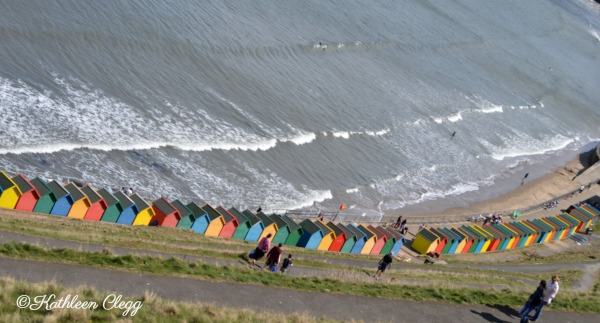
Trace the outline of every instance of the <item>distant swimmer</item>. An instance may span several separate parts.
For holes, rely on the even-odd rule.
[[[452,134],[450,139],[453,139],[457,132],[455,130]]]

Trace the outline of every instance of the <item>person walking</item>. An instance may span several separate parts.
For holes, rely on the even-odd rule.
[[[543,295],[546,288],[546,280],[541,280],[538,286],[534,292],[530,296],[523,307],[519,312],[519,314],[521,317],[521,323],[525,323],[529,321],[528,314],[533,310],[540,306],[543,301]]]
[[[387,253],[379,262],[378,265],[378,269],[375,275],[375,279],[378,280],[381,275],[386,270],[390,268],[393,260],[391,253]]]
[[[546,287],[544,290],[542,303],[537,307],[535,309],[536,312],[530,321],[537,321],[542,312],[542,310],[545,305],[549,305],[556,296],[559,290],[559,285],[560,279],[557,275],[551,277],[551,281],[547,283]],[[529,321],[524,321],[527,322]]]
[[[293,267],[293,262],[292,258],[294,257],[290,253],[286,259],[285,258],[280,269],[281,274],[282,273],[285,273],[292,265]]]
[[[277,271],[278,265],[279,267],[280,258],[282,253],[282,249],[280,248],[284,245],[280,242],[278,245],[272,248],[269,251],[266,256],[266,267],[273,271]]]
[[[262,238],[254,251],[252,258],[251,256],[253,263],[253,265],[256,265],[256,261],[259,260],[269,251],[270,247],[270,243],[271,243],[269,239],[273,236],[270,232],[267,236]]]

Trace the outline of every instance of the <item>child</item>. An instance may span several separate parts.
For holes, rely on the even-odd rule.
[[[292,254],[289,254],[287,258],[285,259],[284,260],[280,270],[281,273],[285,273],[289,267],[293,266],[292,258]]]

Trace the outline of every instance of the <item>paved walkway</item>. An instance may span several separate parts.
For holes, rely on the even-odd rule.
[[[517,322],[516,310],[503,306],[496,305],[480,306],[384,299],[334,294],[325,292],[319,293],[236,283],[203,281],[195,279],[159,276],[160,275],[141,274],[76,265],[14,259],[0,257],[0,265],[3,275],[32,282],[40,282],[52,280],[63,285],[74,287],[81,285],[86,285],[103,292],[113,292],[132,297],[140,297],[145,291],[149,291],[164,299],[191,302],[197,301],[235,308],[247,308],[263,311],[267,309],[284,313],[304,313],[318,317],[322,316],[344,320],[354,320],[390,322],[408,321],[431,322]],[[558,312],[547,309],[542,316],[544,322],[598,322],[600,318],[599,314],[589,314]]]
[[[84,284],[105,292],[115,292],[125,295],[139,297],[145,291],[150,291],[165,299],[173,300],[196,301],[234,307],[245,307],[257,310],[272,309],[284,313],[303,312],[317,317],[324,316],[346,320],[352,319],[368,321],[402,321],[418,314],[419,322],[463,322],[467,321],[518,322],[515,309],[499,305],[479,306],[383,299],[326,293],[316,293],[254,285],[224,282],[211,282],[190,278],[167,277],[158,275],[142,274],[70,264],[15,259],[0,257],[0,265],[3,275],[34,282],[53,280],[61,284],[73,287]],[[105,246],[32,236],[0,230],[0,243],[15,241],[39,244],[51,248],[76,248],[89,251],[102,251]],[[199,260],[209,263],[223,265],[227,264],[240,265],[240,261],[229,259],[222,259],[117,247],[108,247],[116,254],[143,254],[166,257],[176,257],[188,260]],[[545,311],[544,322],[598,322],[600,315]],[[526,271],[544,271],[568,268],[579,265],[570,264],[507,266],[470,266],[511,271],[521,268]],[[318,276],[321,269],[296,266],[289,272],[299,276]],[[372,262],[345,259],[335,259],[340,262],[347,261],[347,265],[372,268]],[[598,267],[599,263],[589,263],[590,266]]]

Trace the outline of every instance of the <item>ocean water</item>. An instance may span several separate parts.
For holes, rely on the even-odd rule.
[[[529,173],[538,177],[600,140],[600,5],[591,0],[489,1],[248,1],[90,1],[20,1],[0,0],[0,169],[48,179],[72,177],[103,187],[131,186],[151,201],[160,196],[250,208],[260,205],[266,210],[303,209],[335,210],[344,202],[348,211],[376,216],[404,210],[431,211],[432,200],[439,208],[457,206],[498,193],[497,184]]]

